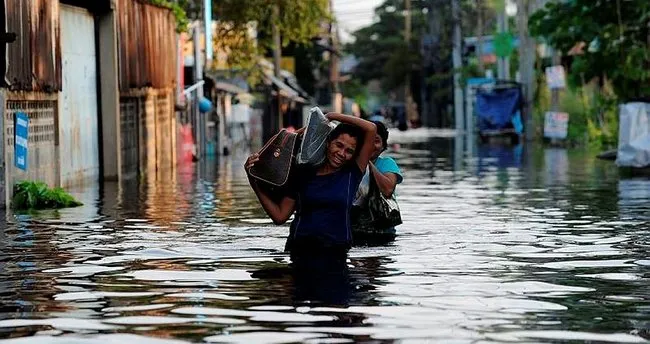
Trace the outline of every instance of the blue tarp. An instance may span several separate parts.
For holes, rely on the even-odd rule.
[[[480,92],[476,95],[477,99],[476,104],[476,112],[478,119],[478,126],[480,131],[491,130],[497,130],[514,127],[520,129],[518,125],[514,125],[513,121],[518,113],[521,99],[521,94],[519,88],[512,88],[508,89],[504,89],[487,92]]]

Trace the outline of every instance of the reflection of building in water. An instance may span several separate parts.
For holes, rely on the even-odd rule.
[[[483,144],[478,147],[478,158],[479,162],[478,167],[478,172],[481,173],[496,167],[497,169],[520,168],[522,167],[523,144],[520,144],[515,145]]]
[[[233,156],[219,160],[219,173],[216,180],[218,186],[215,191],[216,196],[219,201],[218,206],[215,210],[214,215],[219,218],[228,218],[249,217],[253,214],[253,210],[257,210],[261,208],[249,185],[246,173],[243,167],[246,156]]]
[[[87,185],[80,185],[68,188],[67,191],[78,200],[83,203],[83,207],[68,208],[60,210],[59,211],[65,214],[65,218],[73,219],[81,222],[90,221],[97,218],[100,214],[99,201],[100,203],[100,187],[97,183],[92,183]]]
[[[164,168],[151,171],[145,175],[144,184],[145,182],[145,210],[144,212],[146,217],[161,224],[169,224],[169,222],[179,221],[189,208],[187,197],[188,191],[191,195],[191,189],[187,189],[177,192],[177,172],[175,168]]]
[[[567,184],[568,180],[569,162],[567,150],[562,148],[548,148],[544,150],[544,179],[547,185]]]
[[[483,184],[490,186],[502,191],[509,190],[513,190],[519,188],[514,183],[520,180],[522,164],[523,144],[520,143],[516,145],[493,143],[480,144],[477,148],[477,158],[476,173]],[[495,196],[501,201],[505,201],[504,194]]]
[[[351,257],[347,266],[340,267],[336,270],[325,271],[329,267],[336,267],[336,262],[332,266],[320,259],[316,264],[325,266],[325,268],[312,269],[311,271],[303,269],[293,269],[284,262],[267,263],[263,267],[253,271],[252,276],[255,280],[251,285],[251,290],[253,299],[256,295],[272,295],[276,304],[292,304],[298,306],[303,304],[324,306],[376,306],[382,304],[378,293],[374,292],[386,283],[382,278],[394,272],[386,266],[395,261],[391,258],[380,256],[373,257]],[[350,325],[355,324],[361,325],[365,319],[364,315],[346,314],[346,320]]]
[[[619,199],[618,204],[620,217],[631,217],[642,220],[650,220],[650,179],[621,179],[618,183],[618,193]]]
[[[232,159],[220,159],[219,164],[219,173],[217,179],[218,188],[215,190],[216,196],[219,200],[219,205],[215,210],[215,214],[218,218],[231,216],[236,205],[236,201],[233,184],[234,166]],[[243,169],[242,165],[236,165],[241,169]]]
[[[0,314],[0,318],[8,317],[13,318],[32,318],[34,313],[55,312],[66,312],[73,308],[62,302],[54,300],[52,296],[62,291],[57,286],[58,280],[51,275],[42,271],[62,266],[69,261],[71,256],[61,245],[61,234],[71,230],[57,228],[59,225],[46,225],[31,222],[42,217],[51,221],[59,215],[54,211],[32,216],[15,215],[15,223],[8,226],[2,226],[0,230]],[[11,333],[15,334],[28,329],[9,329]]]

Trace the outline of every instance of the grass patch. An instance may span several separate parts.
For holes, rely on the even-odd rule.
[[[59,187],[55,188],[49,188],[46,183],[35,181],[23,181],[15,185],[14,190],[14,195],[12,201],[12,208],[15,210],[28,210],[55,209],[82,206],[83,204]]]

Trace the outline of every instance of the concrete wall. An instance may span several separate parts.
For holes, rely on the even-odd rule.
[[[0,208],[4,208],[6,204],[6,198],[5,167],[5,131],[4,126],[5,100],[5,96],[4,92],[0,89]]]
[[[42,94],[30,92],[6,92],[5,96],[3,116],[4,148],[5,172],[5,195],[8,205],[11,198],[14,184],[22,180],[41,180],[53,186],[59,185],[58,132],[58,95]],[[27,172],[14,167],[14,115],[18,112],[25,112],[29,118],[28,157]]]
[[[166,178],[176,166],[176,119],[174,108],[176,45],[175,22],[170,10],[142,4],[136,0],[104,0],[91,2],[80,0],[8,0],[8,11],[15,14],[7,18],[10,31],[20,32],[17,42],[8,45],[9,68],[7,76],[11,88],[0,90],[0,143],[0,196],[0,204],[11,198],[14,183],[21,180],[41,180],[52,186],[66,186],[88,181],[127,179],[139,174],[147,174],[155,178]],[[95,82],[89,81],[84,90],[73,89],[74,80],[63,89],[64,67],[61,62],[66,60],[62,39],[72,40],[76,34],[92,35],[94,44],[80,46],[80,54],[95,55]],[[30,119],[28,146],[28,170],[24,172],[14,167],[13,116],[18,111],[27,113]],[[74,27],[84,32],[76,32],[61,22],[62,8],[70,9],[69,5],[82,6],[92,13],[97,30]],[[81,117],[79,101],[71,98],[94,96],[95,110]],[[69,76],[84,72],[89,68],[78,68],[76,61],[70,60],[68,66]],[[157,88],[120,89],[133,86],[132,82],[148,83],[153,82]],[[142,50],[132,49],[138,41],[146,41],[146,56],[141,56]],[[129,31],[133,20],[138,20],[140,31]],[[124,19],[120,14],[125,8],[134,9]],[[41,49],[37,55],[31,51],[34,47]],[[84,173],[89,165],[93,173]],[[73,57],[73,52],[67,50],[68,56]],[[127,32],[133,40],[126,40]]]
[[[79,184],[94,183],[99,179],[100,167],[99,128],[98,117],[99,113],[98,98],[99,93],[97,87],[100,77],[97,65],[98,55],[96,50],[95,27],[95,17],[89,10],[83,8],[65,5],[61,5],[60,10],[61,49],[62,63],[62,89],[59,99],[59,154],[63,159],[60,164],[61,184],[65,187]]]
[[[99,50],[99,72],[101,76],[99,87],[100,91],[102,147],[102,177],[106,180],[115,180],[121,178],[122,168],[122,154],[119,154],[122,148],[121,129],[119,86],[118,69],[117,30],[116,12],[112,10],[100,16],[97,22],[98,26],[99,38],[98,46]]]

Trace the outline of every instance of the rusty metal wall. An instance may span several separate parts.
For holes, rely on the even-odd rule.
[[[157,158],[156,153],[156,112],[155,91],[150,90],[144,100],[144,105],[145,113],[142,118],[140,135],[141,133],[141,155],[143,159],[140,164],[141,166],[141,173],[149,175],[155,175]]]
[[[17,41],[7,45],[8,65],[7,77],[12,91],[35,91],[51,93],[60,91],[62,87],[61,72],[61,54],[59,42],[59,2],[50,0],[5,0],[6,6],[6,14],[8,32],[13,32],[17,34]]]
[[[120,100],[120,106],[121,112],[120,117],[122,148],[122,174],[127,177],[136,172],[142,175],[158,175],[162,172],[167,172],[174,169],[176,162],[176,118],[173,106],[174,89],[155,89],[149,88],[145,90],[129,92],[122,96]]]
[[[173,163],[172,159],[174,146],[173,145],[172,137],[175,133],[172,124],[172,117],[174,115],[172,99],[173,95],[171,91],[161,90],[156,97],[156,142],[157,170],[159,171],[168,169],[172,167]]]
[[[138,89],[148,87],[152,87],[156,89],[171,88],[175,86],[176,72],[176,44],[175,19],[170,10],[144,3],[138,0],[117,0],[119,73],[120,91],[125,92],[131,89]]]

